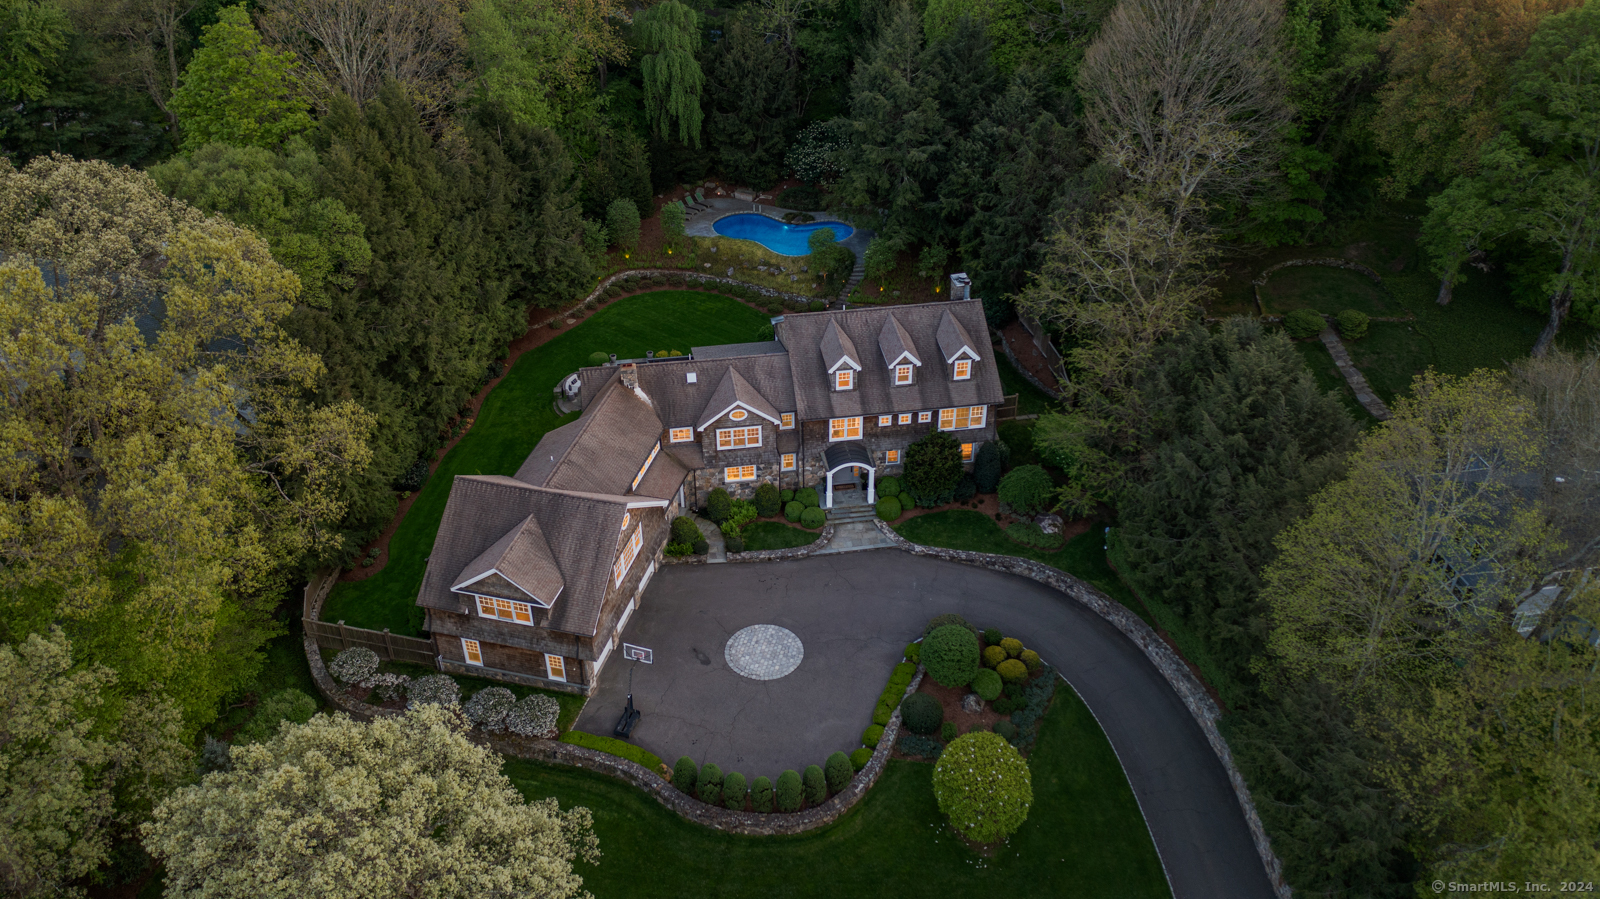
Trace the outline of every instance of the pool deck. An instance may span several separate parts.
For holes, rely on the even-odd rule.
[[[716,221],[726,216],[749,213],[758,213],[781,222],[783,214],[794,210],[726,197],[709,198],[705,201],[712,208],[690,215],[685,224],[685,233],[691,236],[730,239],[716,233],[713,226]],[[850,225],[854,229],[851,235],[838,243],[854,251],[857,260],[863,260],[867,246],[875,235],[872,231]],[[816,219],[816,223],[837,222],[849,224],[825,212],[808,212]]]

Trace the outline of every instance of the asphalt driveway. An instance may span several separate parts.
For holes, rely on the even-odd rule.
[[[1124,765],[1177,897],[1274,897],[1223,769],[1191,715],[1142,652],[1105,621],[1054,590],[1027,579],[891,550],[814,557],[794,562],[666,567],[656,575],[623,638],[654,650],[654,665],[632,665],[635,706],[644,714],[632,740],[671,763],[682,754],[754,777],[821,763],[830,752],[855,748],[893,663],[931,615],[955,611],[980,627],[993,626],[1024,640],[1062,673],[1095,714]],[[750,624],[776,624],[794,632],[806,646],[801,666],[785,678],[760,683],[730,671],[722,651],[729,636]],[[577,725],[580,730],[608,734],[625,700],[630,664],[613,658]]]

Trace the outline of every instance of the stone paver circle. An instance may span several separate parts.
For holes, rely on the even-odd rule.
[[[760,624],[746,627],[735,633],[728,641],[725,648],[725,658],[731,670],[744,677],[758,681],[774,680],[792,673],[800,664],[804,656],[803,644],[795,634],[787,629],[776,625]]]

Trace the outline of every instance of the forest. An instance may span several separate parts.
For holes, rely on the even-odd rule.
[[[1227,738],[1293,889],[1309,896],[1408,897],[1429,881],[1594,880],[1600,865],[1600,583],[1600,72],[1600,0],[738,0],[245,0],[0,0],[0,348],[9,399],[0,425],[0,881],[11,895],[44,897],[118,881],[178,826],[151,811],[194,775],[195,756],[299,611],[297,588],[319,567],[352,567],[391,521],[531,322],[583,300],[671,198],[711,178],[779,195],[779,205],[829,213],[875,233],[862,261],[868,283],[932,283],[966,271],[995,329],[1024,317],[1048,331],[1064,355],[1062,397],[1032,427],[1033,451],[1060,476],[1055,508],[1111,526],[1109,558],[1221,700]],[[1405,366],[1388,420],[1361,419],[1328,388],[1275,316],[1235,315],[1226,286],[1276,251],[1382,243],[1393,226],[1432,316],[1456,316],[1467,302],[1535,322],[1527,340],[1488,362],[1440,340],[1440,366]],[[567,834],[563,858],[583,853],[581,824],[543,809],[534,827]]]

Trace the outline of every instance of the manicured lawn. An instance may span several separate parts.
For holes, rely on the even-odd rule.
[[[1280,315],[1295,309],[1308,308],[1324,314],[1333,315],[1346,309],[1355,309],[1371,316],[1395,316],[1404,314],[1382,289],[1361,273],[1327,266],[1302,266],[1282,269],[1272,274],[1261,290],[1262,303],[1268,315]]]
[[[1028,822],[991,858],[980,857],[948,832],[931,791],[932,764],[892,760],[882,778],[856,808],[831,826],[793,837],[750,837],[725,834],[684,821],[639,790],[595,773],[508,759],[505,772],[529,799],[556,797],[564,809],[578,804],[592,810],[603,857],[598,866],[577,864],[585,886],[597,899],[632,897],[775,897],[779,899],[908,897],[974,895],[1018,897],[1165,897],[1170,895],[1155,849],[1121,767],[1092,715],[1065,684],[1044,720],[1037,747],[1029,761],[1035,798]]]
[[[1148,621],[1148,615],[1106,561],[1102,529],[1099,525],[1070,540],[1060,551],[1048,552],[1020,544],[1008,538],[992,518],[978,511],[967,509],[953,509],[916,516],[896,526],[895,531],[909,541],[930,546],[1028,558],[1056,567],[1090,583]]]
[[[701,292],[659,291],[615,301],[569,331],[522,356],[507,377],[490,393],[473,427],[442,461],[390,542],[388,565],[378,574],[362,581],[338,584],[324,608],[323,619],[371,629],[389,628],[396,634],[416,635],[422,624],[422,612],[414,603],[454,475],[514,473],[545,432],[575,418],[556,415],[551,392],[560,379],[585,364],[593,352],[615,353],[621,358],[642,357],[649,350],[676,349],[686,352],[693,346],[753,341],[769,316],[732,299]]]
[[[744,533],[746,551],[783,549],[804,546],[816,541],[821,532],[809,531],[780,522],[772,521],[755,521],[746,526]]]
[[[1056,401],[1026,379],[1011,363],[1009,358],[1001,353],[996,353],[995,358],[1004,394],[1018,394],[1018,413],[1023,415],[1040,414],[1050,411]]]

